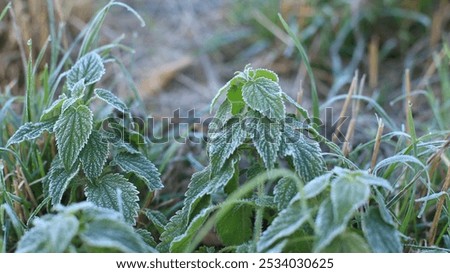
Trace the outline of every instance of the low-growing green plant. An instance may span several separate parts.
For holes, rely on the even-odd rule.
[[[376,251],[387,252],[400,252],[402,248],[398,232],[386,206],[376,196],[383,188],[388,191],[393,190],[389,182],[363,171],[353,171],[337,167],[328,172],[318,143],[308,138],[308,131],[313,129],[292,115],[286,114],[285,101],[293,103],[303,116],[308,118],[307,112],[291,98],[282,91],[278,83],[278,77],[274,72],[264,69],[253,69],[248,65],[243,72],[238,72],[218,93],[211,105],[212,109],[221,95],[227,96],[219,107],[209,130],[208,152],[210,159],[209,165],[203,170],[193,175],[182,209],[171,218],[161,236],[160,251],[182,252],[195,250],[200,241],[213,225],[215,233],[223,246],[222,251],[253,252],[327,251],[362,252]],[[291,166],[295,173],[277,168]]]

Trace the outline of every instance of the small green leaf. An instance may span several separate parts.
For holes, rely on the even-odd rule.
[[[242,85],[245,80],[246,79],[239,74],[235,76],[230,80],[222,87],[219,90],[213,99],[210,105],[210,113],[212,113],[212,111],[219,98],[225,93],[229,91],[229,89],[233,86],[237,86],[240,90]]]
[[[33,223],[35,226],[28,231],[20,240],[17,247],[16,252],[23,253],[60,253],[66,251],[77,233],[79,228],[79,221],[73,215],[52,215],[42,219],[35,219]]]
[[[192,220],[187,228],[184,233],[178,236],[174,239],[170,245],[170,252],[178,253],[187,251],[192,241],[195,237],[198,232],[206,221],[211,213],[217,208],[213,207],[210,207],[204,209]]]
[[[108,143],[103,140],[100,133],[97,131],[92,131],[87,143],[84,147],[80,153],[80,159],[84,173],[90,180],[94,179],[101,175],[104,166],[106,162],[107,158],[109,152]]]
[[[358,179],[361,177],[350,174],[351,175],[338,176],[331,184],[331,191],[330,195],[333,206],[333,212],[335,220],[340,222],[347,223],[357,209],[368,201],[370,194],[370,186],[364,183]]]
[[[64,101],[61,108],[61,113],[64,113],[68,108],[73,106],[76,107],[80,104],[78,103],[81,102],[81,98],[76,97],[72,97],[65,100]]]
[[[325,199],[320,206],[317,214],[315,223],[316,229],[316,235],[314,251],[316,252],[320,252],[332,242],[334,238],[341,234],[346,230],[347,222],[341,221],[334,218],[333,206],[330,199]]]
[[[138,154],[134,154],[126,152],[119,152],[115,157],[113,163],[117,165],[124,171],[133,173],[143,179],[150,191],[154,191],[163,188],[163,185],[160,179],[160,174],[154,164],[150,161],[143,155],[139,153]]]
[[[82,79],[80,80],[72,86],[71,93],[71,97],[75,98],[79,98],[83,97],[85,92],[86,86],[84,82],[84,79]]]
[[[105,72],[105,69],[103,64],[102,59],[97,53],[92,52],[85,55],[78,60],[72,68],[68,71],[67,78],[67,83],[69,90],[74,90],[75,83],[76,85],[81,79],[86,86],[98,82],[101,78]]]
[[[123,113],[127,113],[129,112],[128,108],[125,103],[124,103],[116,96],[110,91],[103,89],[98,88],[94,91],[98,98],[99,98],[107,103],[116,109]]]
[[[247,135],[245,130],[243,130],[243,126],[238,118],[235,118],[230,120],[221,130],[210,134],[210,140],[208,148],[211,162],[212,172],[216,172],[219,171],[225,162],[245,140]]]
[[[10,146],[10,145],[19,143],[26,140],[32,140],[39,137],[44,131],[48,131],[49,133],[53,133],[53,128],[55,124],[56,119],[51,119],[53,120],[48,120],[43,122],[31,123],[33,122],[26,123],[21,126],[8,141],[6,145],[6,147]]]
[[[162,212],[154,210],[147,210],[146,209],[145,214],[147,217],[153,224],[160,233],[161,233],[165,230],[164,229],[168,222],[168,220],[164,214]]]
[[[354,232],[347,231],[341,234],[334,239],[327,247],[322,250],[322,252],[327,253],[370,253],[371,251],[369,246],[365,240],[361,236]]]
[[[88,246],[91,252],[96,249],[104,249],[106,248],[112,251],[129,252],[134,253],[155,252],[155,250],[145,244],[140,235],[134,231],[132,227],[122,222],[106,218],[102,219],[97,219],[87,224],[84,230],[80,233],[80,237],[84,244]]]
[[[209,124],[208,130],[208,134],[212,134],[223,128],[227,121],[231,119],[232,117],[232,108],[231,104],[229,100],[225,100],[220,106],[216,113],[214,117]]]
[[[68,170],[73,166],[78,159],[79,154],[87,142],[92,130],[93,122],[93,115],[90,109],[86,105],[81,105],[76,108],[71,107],[64,112],[59,118],[56,123],[54,129],[56,136],[56,140],[59,152],[59,156],[63,163],[64,167]]]
[[[307,140],[305,136],[300,132],[296,130],[289,124],[285,124],[281,140],[280,151],[282,155],[291,157],[296,171],[303,180],[305,182],[310,181],[324,172],[325,168],[325,163],[321,154],[321,150],[317,142],[311,140]]]
[[[290,96],[283,92],[282,95],[284,99],[295,106],[297,110],[304,118],[309,120],[310,118],[308,111],[299,104],[292,98]]]
[[[393,224],[386,222],[383,218],[378,208],[370,207],[363,215],[362,222],[362,226],[364,234],[369,244],[374,252],[389,253],[401,253],[403,248],[400,240],[399,233]]]
[[[54,205],[60,203],[63,195],[72,180],[77,174],[79,170],[79,165],[77,164],[73,166],[71,170],[67,171],[62,164],[59,158],[55,158],[51,166],[49,173],[46,178],[46,182],[45,182],[48,186],[48,191],[49,195],[52,199],[52,204]]]
[[[237,86],[233,85],[228,91],[227,96],[228,101],[231,103],[232,110],[231,111],[232,115],[235,115],[241,112],[241,111],[245,106],[245,104],[242,97],[242,92]]]
[[[245,102],[250,108],[259,112],[270,119],[281,120],[285,119],[285,107],[282,98],[282,92],[280,86],[275,82],[269,79],[265,78],[258,78],[253,81],[246,82],[242,88],[242,95]]]
[[[87,200],[101,207],[113,209],[123,214],[125,220],[129,223],[134,224],[136,220],[135,218],[138,214],[139,206],[137,202],[139,201],[138,192],[135,186],[121,175],[117,174],[106,174],[93,183],[89,183],[85,189]]]
[[[288,178],[281,178],[278,182],[276,186],[274,188],[274,200],[279,210],[286,208],[292,199],[298,192],[298,190],[296,184],[292,179]]]
[[[44,110],[40,118],[41,123],[43,121],[45,121],[58,117],[60,115],[62,106],[64,102],[67,98],[65,94],[61,94],[58,99],[53,102],[48,108]]]
[[[225,246],[238,245],[242,244],[246,242],[252,238],[252,232],[253,234],[252,226],[253,228],[252,220],[253,210],[250,206],[243,204],[238,204],[231,209],[226,213],[221,215],[221,218],[217,219],[216,230],[220,239]]]
[[[170,219],[168,223],[165,227],[163,232],[160,237],[160,242],[156,248],[161,252],[170,252],[170,245],[176,237],[180,236],[185,230],[187,222],[186,210],[178,210]]]
[[[252,141],[258,152],[258,153],[263,160],[266,168],[269,169],[273,168],[275,163],[277,160],[277,154],[280,147],[281,139],[281,126],[278,122],[273,122],[267,118],[255,113],[246,123],[246,129],[249,133],[252,139]]]
[[[325,190],[330,183],[330,180],[332,176],[332,172],[330,172],[315,178],[306,184],[303,189],[305,196],[306,199],[309,199],[315,197],[320,194],[323,190]]]
[[[310,210],[303,209],[300,202],[296,201],[292,201],[288,206],[288,207],[281,211],[278,215],[272,222],[270,226],[264,231],[260,239],[257,244],[257,252],[272,252],[272,246],[283,239],[290,236],[296,232],[310,217]]]
[[[252,76],[256,79],[257,78],[264,78],[269,79],[277,83],[279,82],[279,80],[278,75],[274,72],[270,70],[266,69],[259,68],[254,70],[254,76]]]

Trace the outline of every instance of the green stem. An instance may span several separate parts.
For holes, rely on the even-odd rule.
[[[253,236],[254,250],[256,250],[256,246],[261,236],[262,232],[262,228],[264,211],[264,207],[262,206],[258,206],[256,210],[256,213],[254,225],[254,234]],[[264,183],[262,183],[257,186],[257,192],[258,198],[263,198],[264,196]]]

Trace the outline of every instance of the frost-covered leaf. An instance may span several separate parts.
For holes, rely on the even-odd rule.
[[[90,109],[86,105],[81,105],[76,108],[71,107],[61,114],[54,127],[59,154],[65,168],[68,170],[74,165],[78,158],[80,152],[87,142],[92,130],[93,124],[93,115]]]
[[[94,92],[99,98],[107,103],[116,109],[123,113],[127,113],[129,112],[128,108],[125,103],[124,103],[115,95],[110,91],[105,89],[97,88]]]
[[[230,80],[222,87],[219,90],[213,99],[210,105],[210,113],[212,113],[212,111],[219,98],[224,94],[227,93],[232,86],[236,86],[240,89],[245,79],[239,74],[235,76]]]
[[[165,231],[161,234],[160,241],[162,241],[158,244],[157,249],[161,252],[170,252],[170,245],[174,239],[182,234],[186,228],[187,222],[186,210],[180,210],[175,213],[175,215],[171,217],[168,223],[165,227]]]
[[[281,140],[280,151],[283,156],[288,156],[291,158],[296,171],[303,180],[305,182],[310,181],[324,172],[325,168],[325,163],[321,154],[321,150],[317,142],[308,139],[300,132],[294,129],[289,124],[285,124]]]
[[[66,251],[77,233],[79,228],[79,222],[75,216],[61,214],[63,215],[52,215],[42,219],[35,219],[34,224],[35,226],[25,233],[25,235],[20,240],[16,252],[22,253],[26,252],[31,253],[60,253]]]
[[[55,158],[51,166],[49,173],[46,178],[46,182],[45,182],[48,186],[48,193],[52,200],[53,205],[60,203],[63,195],[72,180],[77,174],[79,170],[79,165],[77,164],[73,166],[68,172],[62,164],[59,158]]]
[[[73,90],[75,84],[83,79],[86,86],[95,83],[100,80],[104,73],[105,73],[105,69],[103,64],[102,59],[97,53],[92,52],[85,55],[78,60],[72,68],[68,71],[67,78],[67,84],[69,89]]]
[[[64,94],[62,94],[46,109],[42,112],[42,114],[40,118],[40,121],[46,121],[50,119],[52,119],[59,116],[61,112],[61,109],[62,105],[67,98],[68,97]]]
[[[75,83],[70,90],[71,92],[71,97],[76,98],[80,98],[84,96],[84,91],[85,93],[86,86],[84,82],[84,79],[82,79]]]
[[[292,199],[298,192],[298,190],[295,181],[289,178],[283,178],[279,180],[277,184],[274,188],[274,200],[279,210],[286,208]]]
[[[216,172],[220,170],[225,162],[245,140],[247,135],[239,119],[235,118],[230,120],[220,131],[210,134],[209,153],[211,162],[212,172]]]
[[[199,212],[199,214],[194,217],[185,231],[180,235],[175,238],[170,245],[170,252],[174,252],[177,253],[182,252],[186,252],[188,248],[197,234],[200,229],[201,229],[211,213],[217,208],[214,207],[206,208]]]
[[[77,107],[79,104],[81,100],[80,98],[76,97],[72,97],[65,100],[64,101],[61,108],[61,113],[64,113],[68,108],[72,106]]]
[[[136,220],[135,218],[138,214],[139,206],[137,202],[139,201],[138,192],[135,186],[121,175],[117,174],[107,174],[92,183],[89,183],[85,189],[87,200],[101,207],[113,209],[123,214],[125,220],[129,223],[134,224]]]
[[[264,78],[269,79],[277,83],[279,82],[279,80],[278,75],[274,72],[270,70],[261,68],[259,68],[254,70],[254,76],[252,76],[256,79],[257,78]]]
[[[216,226],[216,230],[219,237],[222,243],[226,246],[243,244],[252,238],[253,230],[253,225],[252,221],[253,211],[252,207],[244,204],[237,204],[231,209],[226,213],[221,215],[221,218],[217,219]]]
[[[135,231],[141,238],[146,244],[154,249],[154,252],[157,252],[155,248],[156,248],[157,244],[152,234],[148,230],[144,229],[136,229]]]
[[[331,243],[334,238],[341,234],[346,230],[347,222],[340,221],[334,217],[332,201],[329,199],[325,199],[322,203],[317,214],[315,222],[316,230],[316,237],[314,245],[314,251],[317,252],[321,251]]]
[[[164,214],[162,212],[154,210],[147,210],[146,209],[145,214],[147,217],[153,224],[160,233],[161,233],[165,230],[164,229],[168,222],[168,220]]]
[[[235,171],[234,166],[236,162],[235,158],[230,158],[218,172],[212,175],[211,166],[206,167],[205,169],[201,171],[196,173],[192,176],[191,181],[186,192],[186,197],[184,202],[185,208],[190,216],[196,208],[196,206],[201,200],[205,196],[222,191],[227,183],[232,179]]]
[[[362,222],[362,226],[364,234],[369,244],[374,252],[380,252],[385,253],[390,252],[397,253],[402,252],[402,245],[400,241],[399,233],[393,224],[385,221],[380,213],[378,208],[370,207],[363,215]]]
[[[281,137],[281,127],[280,123],[274,122],[263,116],[262,117],[259,113],[255,113],[245,121],[246,130],[251,135],[252,141],[258,152],[258,153],[263,160],[266,168],[269,169],[273,168],[275,163],[277,160],[277,154],[280,147]]]
[[[231,104],[229,100],[225,100],[220,106],[216,113],[214,117],[209,124],[208,131],[209,134],[213,134],[222,128],[227,122],[229,120],[232,118],[232,108]]]
[[[257,252],[271,252],[272,246],[277,242],[283,239],[292,235],[307,221],[310,216],[310,210],[304,209],[302,208],[301,203],[297,201],[292,201],[288,206],[288,207],[281,211],[278,215],[272,222],[270,226],[264,231],[260,239],[257,244]]]
[[[281,120],[285,118],[285,107],[282,98],[282,92],[280,86],[275,82],[269,79],[265,78],[258,78],[256,79],[245,83],[242,88],[242,95],[245,102],[250,108],[259,112],[270,119]]]
[[[283,91],[282,95],[284,99],[295,106],[298,111],[299,112],[300,112],[305,119],[310,119],[308,111],[299,104],[295,100],[285,93]]]
[[[92,131],[87,143],[84,147],[80,153],[80,159],[84,173],[90,180],[97,178],[102,173],[103,167],[106,162],[109,151],[108,147],[108,143],[103,140],[100,133],[97,131]]]
[[[339,222],[347,223],[357,209],[368,201],[370,194],[370,186],[361,181],[359,176],[351,175],[338,176],[331,184],[331,191],[330,195],[333,207],[334,219]]]
[[[119,252],[130,252],[134,253],[147,252],[157,252],[149,246],[145,244],[140,235],[134,231],[132,227],[122,222],[105,218],[103,219],[96,219],[86,225],[84,230],[80,233],[80,237],[84,244],[88,246],[90,251],[88,252],[93,252],[96,248],[102,251],[106,248],[110,251]]]
[[[334,239],[327,247],[322,250],[322,252],[327,253],[370,253],[371,251],[369,246],[365,240],[358,233],[348,231],[341,234]]]
[[[23,124],[14,134],[8,141],[6,145],[6,147],[7,147],[13,144],[19,143],[23,141],[30,140],[32,140],[38,137],[45,131],[52,133],[56,121],[55,119],[51,119],[43,122],[39,122],[33,123],[31,122]]]
[[[332,172],[330,172],[315,178],[306,184],[303,189],[305,196],[306,200],[314,197],[318,195],[324,190],[325,190],[330,183],[331,175],[332,177]]]
[[[126,152],[120,152],[115,156],[113,163],[119,166],[123,171],[127,172],[131,172],[143,179],[147,186],[152,191],[163,188],[163,185],[160,179],[160,174],[154,164],[150,161],[143,155],[139,153],[138,154],[134,154]]]

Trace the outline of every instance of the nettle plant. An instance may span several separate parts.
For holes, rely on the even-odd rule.
[[[318,142],[307,137],[310,131],[315,137],[317,134],[313,128],[292,115],[286,114],[285,102],[292,103],[308,122],[308,112],[280,89],[278,76],[274,72],[264,69],[253,69],[248,65],[243,72],[239,72],[219,90],[211,105],[211,111],[220,97],[226,95],[209,127],[208,153],[210,161],[207,167],[193,175],[184,200],[183,207],[165,224],[154,217],[149,217],[162,232],[157,250],[167,252],[215,251],[207,247],[211,237],[216,238],[215,243],[220,245],[223,252],[284,252],[295,251],[366,252],[370,251],[399,252],[402,248],[395,223],[383,202],[383,192],[393,190],[389,182],[363,171],[354,171],[338,167],[328,170]]]
[[[55,136],[58,152],[52,161],[50,169],[43,182],[44,192],[54,206],[61,203],[65,192],[71,191],[68,202],[80,201],[75,198],[77,190],[82,185],[87,200],[98,206],[115,210],[121,213],[128,224],[135,224],[139,209],[139,198],[136,183],[145,183],[151,193],[163,187],[158,170],[138,149],[142,137],[117,119],[111,118],[96,120],[90,107],[95,100],[103,101],[124,115],[124,120],[131,120],[131,115],[127,105],[111,92],[105,89],[95,87],[105,73],[104,61],[98,53],[90,52],[81,57],[65,74],[66,78],[65,90],[42,114],[39,122],[29,122],[22,125],[8,141],[7,146],[36,139],[45,131]]]

